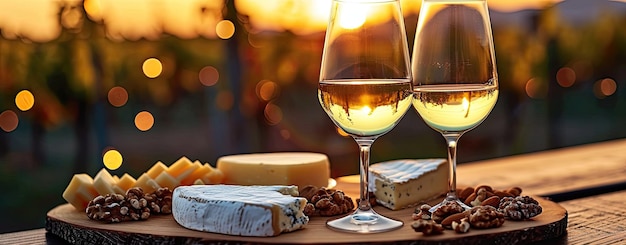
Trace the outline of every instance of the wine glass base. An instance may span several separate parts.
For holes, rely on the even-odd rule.
[[[372,209],[365,211],[357,210],[351,214],[336,219],[328,220],[326,224],[328,228],[337,231],[355,233],[377,233],[390,231],[401,228],[403,226],[403,222],[383,216],[377,213]]]
[[[462,202],[460,199],[456,198],[449,198],[447,197],[441,202],[433,206],[429,209],[429,212],[434,213],[438,208],[447,204],[451,202],[455,202],[461,206],[464,210],[468,210],[472,208],[471,207]]]

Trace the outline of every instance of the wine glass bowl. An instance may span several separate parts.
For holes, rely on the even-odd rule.
[[[360,200],[355,211],[349,215],[327,221],[327,226],[332,229],[345,232],[368,233],[390,231],[401,227],[403,222],[386,217],[376,213],[369,202],[368,175],[370,148],[376,139],[394,128],[412,104],[412,88],[410,70],[410,60],[403,17],[398,0],[332,0],[330,20],[327,27],[322,58],[318,91],[318,98],[321,106],[336,126],[354,138],[360,149]]]
[[[461,135],[478,126],[490,113],[498,99],[498,82],[492,33],[486,0],[424,0],[420,11],[415,38],[412,60],[412,69],[414,96],[413,106],[426,124],[443,135],[448,145],[448,160],[450,167],[450,172],[447,195],[442,202],[430,210],[434,210],[445,203],[455,202],[467,209],[468,207],[456,197],[456,146]]]

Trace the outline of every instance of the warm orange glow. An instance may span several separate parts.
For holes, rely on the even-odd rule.
[[[150,112],[146,111],[142,111],[137,114],[135,118],[135,125],[139,130],[144,131],[150,130],[153,127],[154,123],[154,119],[153,115]]]
[[[219,78],[219,74],[218,70],[214,67],[210,66],[204,66],[200,71],[198,75],[200,81],[203,85],[208,87],[214,85],[218,82]]]
[[[280,134],[283,139],[287,140],[291,138],[291,132],[290,134],[289,130],[283,129],[281,131],[280,129]]]
[[[15,99],[15,103],[18,108],[22,111],[26,111],[30,109],[34,106],[34,97],[33,95],[30,91],[26,90],[22,90],[16,95]]]
[[[278,86],[277,84],[271,81],[267,80],[263,80],[258,83],[257,82],[256,91],[257,95],[261,100],[265,101],[269,101],[277,96]]]
[[[610,78],[605,78],[594,83],[594,93],[597,98],[602,99],[612,95],[616,92],[617,88],[617,84],[616,81]]]
[[[275,125],[279,124],[282,120],[283,118],[283,114],[281,108],[276,105],[272,103],[268,103],[264,109],[264,113],[266,120],[269,125]]]
[[[540,99],[545,98],[546,94],[547,96],[547,91],[546,86],[540,83],[540,81],[536,78],[532,78],[527,81],[527,82],[525,86],[525,90],[528,97],[535,99]]]
[[[338,127],[336,129],[337,133],[341,136],[346,137],[351,136],[347,133],[342,129]]]
[[[575,71],[571,68],[567,67],[563,67],[557,71],[556,77],[557,81],[558,84],[563,87],[570,87],[575,83],[576,79],[576,75]]]
[[[1,113],[0,114],[0,127],[3,131],[8,132],[10,132],[16,129],[18,125],[19,121],[17,115],[14,111],[10,110],[6,110]]]
[[[234,101],[234,95],[229,91],[220,91],[217,95],[215,100],[216,104],[217,107],[221,110],[225,111],[229,110],[233,107]]]
[[[127,91],[123,87],[117,86],[112,88],[111,88],[108,93],[108,100],[110,104],[116,107],[120,107],[125,105],[127,103],[128,99],[128,95]]]
[[[155,78],[162,74],[163,69],[162,64],[160,60],[156,58],[150,58],[145,60],[142,66],[143,73],[149,78]]]
[[[116,150],[112,149],[107,151],[106,151],[104,155],[103,156],[103,162],[106,168],[110,169],[111,170],[115,170],[119,168],[122,164],[123,160],[123,158],[120,152]]]
[[[223,20],[219,22],[218,22],[216,26],[216,33],[219,38],[224,39],[228,39],[232,37],[234,35],[235,31],[235,27],[233,23],[229,20]]]

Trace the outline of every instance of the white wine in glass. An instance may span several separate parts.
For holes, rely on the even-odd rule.
[[[403,222],[383,216],[375,212],[369,202],[368,171],[371,145],[379,137],[393,129],[411,106],[412,96],[412,88],[410,70],[410,60],[403,17],[398,0],[333,0],[330,19],[327,27],[320,72],[318,91],[318,99],[323,109],[336,125],[354,138],[360,148],[360,198],[355,211],[349,215],[327,221],[327,226],[332,229],[345,232],[370,233],[390,231],[401,227]]]
[[[479,125],[490,113],[498,100],[498,81],[490,19],[486,0],[424,0],[422,4],[415,37],[412,61],[412,70],[414,95],[413,106],[427,125],[441,133],[444,137],[448,146],[448,160],[450,167],[450,174],[448,184],[448,193],[443,201],[430,210],[434,210],[442,205],[456,203],[466,209],[470,208],[459,200],[456,193],[456,154],[457,144],[461,135]]]

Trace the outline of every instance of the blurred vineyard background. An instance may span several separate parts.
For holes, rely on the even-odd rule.
[[[282,151],[309,151],[325,153],[330,157],[333,177],[358,173],[357,147],[352,139],[340,134],[319,106],[316,93],[320,59],[329,7],[329,0],[236,0],[134,1],[112,0],[0,1],[0,184],[7,192],[0,200],[0,233],[42,227],[48,210],[65,202],[60,196],[73,174],[85,172],[92,176],[104,166],[102,156],[107,150],[116,149],[123,157],[123,166],[111,172],[120,176],[126,172],[136,177],[157,161],[170,164],[182,156],[214,164],[218,157],[229,154]],[[491,115],[481,126],[462,137],[458,154],[460,163],[626,137],[626,3],[606,0],[526,1],[490,0],[490,6],[501,89],[499,101]],[[396,128],[373,144],[373,162],[401,158],[446,157],[445,145],[441,136],[426,126],[411,108]],[[420,0],[403,0],[409,42],[412,46]]]

